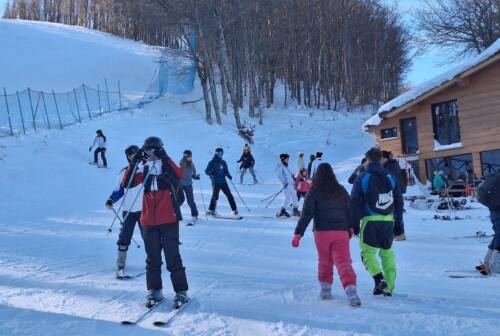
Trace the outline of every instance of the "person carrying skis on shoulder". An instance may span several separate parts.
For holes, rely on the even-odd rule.
[[[476,268],[481,274],[486,275],[500,274],[500,172],[488,176],[478,189],[477,194],[478,201],[489,209],[491,222],[494,235],[482,264],[476,267]]]
[[[190,209],[193,223],[195,223],[198,219],[198,211],[197,206],[194,200],[193,185],[193,180],[199,180],[201,175],[197,174],[196,168],[192,160],[192,154],[191,150],[185,150],[182,158],[179,164],[180,168],[183,170],[182,189]]]
[[[292,174],[289,168],[289,154],[280,154],[280,162],[276,165],[277,176],[283,187],[282,186],[283,193],[285,197],[279,212],[277,213],[277,217],[290,217],[290,214],[286,210],[292,203],[293,207],[293,216],[300,216],[300,213],[298,209],[298,201],[296,195],[295,186],[295,182]]]
[[[221,190],[227,198],[231,208],[234,216],[238,216],[238,212],[236,203],[228,184],[226,180],[226,177],[232,180],[232,176],[229,172],[227,164],[223,157],[224,152],[222,148],[218,148],[215,150],[215,154],[212,160],[208,164],[205,170],[206,175],[207,175],[211,178],[213,190],[211,199],[207,215],[215,216],[217,215],[216,211],[217,203],[219,196]]]
[[[337,268],[342,285],[351,306],[361,306],[361,301],[356,290],[356,275],[352,265],[349,242],[354,228],[350,206],[350,200],[349,195],[343,186],[339,184],[331,166],[327,163],[321,163],[313,180],[313,186],[306,196],[301,216],[297,224],[292,242],[293,247],[298,248],[302,238],[311,220],[314,219],[313,233],[318,255],[318,279],[321,287],[320,298],[324,300],[332,300],[333,266]]]
[[[315,160],[312,162],[311,169],[311,173],[308,175],[312,178],[314,178],[314,176],[318,167],[322,162],[322,157],[323,153],[321,152],[317,152],[315,156]]]
[[[96,148],[94,152],[94,159],[92,163],[92,164],[97,165],[98,165],[98,155],[100,152],[102,161],[103,162],[102,167],[107,168],[107,160],[105,154],[105,153],[107,149],[107,139],[105,135],[103,134],[102,130],[98,129],[96,132],[96,136],[92,144],[89,148],[90,153],[95,146]]]
[[[299,173],[304,169],[305,169],[304,157],[304,153],[303,152],[299,152],[298,154],[297,161],[297,174],[301,174]]]
[[[143,185],[144,194],[143,201],[143,208],[141,216],[142,232],[147,257],[146,262],[147,304],[150,308],[164,299],[162,288],[163,288],[161,273],[162,257],[163,252],[173,288],[176,293],[173,304],[174,308],[178,308],[189,301],[187,279],[179,248],[179,223],[182,219],[179,202],[179,196],[181,181],[183,176],[182,171],[169,157],[165,151],[162,140],[157,137],[150,137],[145,140],[143,148],[136,153],[125,174],[122,186],[127,186],[132,178],[131,186]],[[139,165],[134,172],[134,168],[143,158],[147,159],[145,163]]]
[[[371,148],[365,155],[368,161],[367,169],[355,182],[351,194],[351,205],[356,235],[360,234],[360,244],[362,261],[366,269],[374,279],[375,285],[373,295],[379,295],[392,296],[395,287],[396,271],[396,261],[393,249],[394,229],[402,225],[403,199],[395,178],[386,171],[381,164],[382,153],[378,148]],[[378,252],[382,262],[382,268],[376,256]]]
[[[401,194],[406,194],[407,182],[406,173],[400,166],[398,161],[393,158],[392,152],[382,151],[382,158],[381,162],[387,172],[393,176],[396,180],[398,184]],[[406,237],[404,227],[404,220],[399,227],[394,226],[394,241],[405,241]],[[403,212],[404,214],[404,207]]]
[[[310,190],[311,186],[311,180],[310,180],[308,175],[307,174],[307,170],[304,168],[302,168],[297,176],[296,175],[295,182],[296,187],[298,200],[299,202],[301,198],[306,196],[306,193]]]
[[[257,180],[256,175],[254,170],[255,160],[252,154],[251,155],[251,150],[247,143],[245,144],[241,158],[236,162],[241,164],[239,168],[241,174],[240,175],[240,184],[243,184],[244,177],[246,173],[247,170],[249,170],[251,175],[253,179],[253,183],[257,185]]]
[[[123,178],[128,166],[127,166],[120,171],[117,185],[107,200],[105,204],[108,209],[113,209],[114,204],[123,198],[123,202],[121,205],[123,222],[120,231],[117,243],[118,247],[118,255],[116,264],[117,268],[116,277],[122,280],[125,276],[125,271],[128,247],[130,246],[136,224],[137,224],[142,234],[142,229],[140,219],[142,208],[143,191],[141,186],[138,185],[129,189],[126,191],[127,186],[122,185]],[[129,164],[139,150],[139,146],[131,145],[125,149],[125,154]]]

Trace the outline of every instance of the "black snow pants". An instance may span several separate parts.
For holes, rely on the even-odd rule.
[[[185,270],[182,261],[179,248],[180,243],[179,238],[179,223],[174,223],[170,224],[164,224],[152,226],[143,226],[142,232],[147,256],[146,263],[146,275],[147,289],[163,289],[161,273],[162,259],[162,250],[164,255],[168,271],[170,272],[170,277],[173,288],[175,292],[188,290],[188,285]]]
[[[191,211],[191,216],[194,217],[198,217],[198,212],[196,204],[194,200],[193,186],[191,185],[184,185],[182,186],[184,194]]]
[[[213,184],[213,190],[212,197],[210,202],[209,209],[211,211],[215,211],[220,191],[224,193],[227,198],[231,208],[233,211],[237,210],[236,202],[235,201],[234,197],[231,192],[228,184],[226,183],[217,183]]]
[[[94,162],[97,163],[98,163],[98,156],[99,152],[101,154],[101,158],[104,166],[107,166],[107,162],[105,154],[106,149],[104,148],[97,148],[94,152]]]
[[[123,224],[120,230],[119,237],[117,244],[118,246],[126,247],[125,251],[128,250],[128,247],[131,243],[132,238],[134,231],[136,223],[137,223],[142,237],[142,229],[140,221],[141,211],[136,212],[132,212],[122,211],[122,218],[124,219]]]

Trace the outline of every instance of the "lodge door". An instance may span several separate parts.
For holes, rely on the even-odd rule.
[[[418,135],[417,130],[417,122],[415,117],[411,118],[403,119],[401,121],[401,135],[403,154],[417,154],[419,149]]]

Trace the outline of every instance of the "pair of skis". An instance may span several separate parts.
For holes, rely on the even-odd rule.
[[[172,306],[171,310],[164,315],[162,319],[157,319],[152,322],[153,326],[160,327],[165,327],[169,325],[176,316],[195,300],[194,298],[191,298],[190,301],[179,306]],[[156,311],[158,307],[162,306],[165,300],[153,304],[154,305],[150,307],[145,307],[144,311],[143,311],[134,318],[129,320],[125,320],[121,321],[121,325],[137,325],[148,317],[154,312]]]
[[[93,162],[89,162],[90,165],[93,165],[98,167],[99,168],[103,168],[107,169],[109,167],[98,163]]]

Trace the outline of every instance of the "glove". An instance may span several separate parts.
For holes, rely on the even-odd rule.
[[[164,148],[158,148],[160,149],[156,149],[154,153],[156,157],[157,157],[162,160],[168,159],[168,156]]]
[[[112,209],[114,204],[113,200],[109,199],[108,199],[105,204],[108,209]]]
[[[195,175],[194,176],[193,174],[192,179],[196,180],[200,180],[200,175],[198,174]]]
[[[134,155],[131,161],[131,165],[134,166],[135,166],[137,162],[138,162],[143,159],[144,153],[142,149],[139,149]]]
[[[284,189],[288,188],[288,183],[286,183],[285,182]]]
[[[292,245],[292,247],[297,248],[299,247],[300,243],[301,236],[299,234],[295,234],[293,238],[291,243]]]
[[[92,147],[89,147],[89,153],[92,149]]]
[[[229,180],[232,180],[232,176],[228,176]]]

